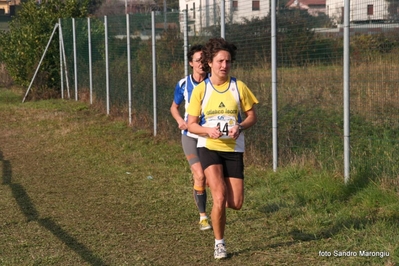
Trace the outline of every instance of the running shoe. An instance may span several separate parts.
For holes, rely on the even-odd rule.
[[[215,248],[214,254],[214,258],[216,259],[220,259],[227,258],[227,253],[226,249],[225,244],[221,243],[219,244],[217,244]]]
[[[204,218],[206,219],[202,219],[199,223],[199,227],[201,231],[202,229],[202,231],[211,229],[212,227],[209,222],[207,218]]]

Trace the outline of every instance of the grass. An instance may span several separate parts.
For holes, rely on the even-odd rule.
[[[272,169],[246,164],[245,201],[242,211],[227,211],[226,239],[229,255],[225,261],[213,261],[213,236],[211,232],[200,232],[197,227],[198,217],[192,197],[191,177],[179,143],[161,136],[154,137],[150,131],[131,128],[125,122],[99,114],[84,103],[60,100],[49,100],[21,103],[23,95],[16,91],[0,89],[0,171],[1,175],[0,198],[0,265],[300,265],[399,265],[398,247],[399,207],[397,179],[370,179],[364,174],[357,174],[349,185],[344,185],[342,176],[319,170],[306,164],[288,166],[273,173]],[[212,207],[209,196],[208,212]]]

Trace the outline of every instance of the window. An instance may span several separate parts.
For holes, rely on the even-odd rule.
[[[370,15],[368,16],[373,15],[373,5],[367,5],[367,15]]]
[[[232,9],[233,11],[237,11],[238,9],[238,1],[233,1],[232,5]]]
[[[252,9],[253,11],[260,10],[260,1],[252,1]]]

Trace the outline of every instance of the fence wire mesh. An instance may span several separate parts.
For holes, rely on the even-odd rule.
[[[246,133],[247,142],[246,161],[260,165],[270,166],[272,162],[271,41],[271,22],[268,1],[251,1],[237,2],[233,1],[226,5],[226,24],[220,25],[221,9],[219,3],[208,6],[186,6],[189,21],[184,21],[184,12],[157,12],[155,16],[155,29],[151,23],[151,14],[129,14],[130,49],[131,61],[132,123],[134,127],[153,128],[153,108],[152,29],[156,37],[156,102],[159,132],[173,139],[179,139],[179,130],[169,111],[176,82],[184,76],[184,30],[187,26],[189,45],[206,42],[209,38],[221,36],[221,25],[225,28],[225,39],[234,43],[238,48],[237,59],[234,63],[231,75],[243,80],[259,99],[260,103],[257,107],[258,123]],[[331,4],[327,14],[310,14],[307,10],[289,9],[279,9],[277,13],[278,140],[279,162],[281,166],[297,163],[315,166],[328,170],[343,172],[343,45],[342,8]],[[398,116],[399,39],[398,26],[391,18],[386,0],[370,6],[361,1],[351,3],[350,48],[351,166],[353,173],[396,178],[398,174],[399,149],[397,140]],[[76,19],[76,63],[74,59],[72,19],[63,19],[61,24],[66,55],[69,84],[75,84],[74,64],[77,68],[77,83],[79,98],[88,97],[90,75],[93,80],[93,94],[96,103],[106,104],[106,55],[105,26],[108,33],[109,92],[111,112],[127,117],[128,111],[128,85],[126,16],[107,17],[106,26],[103,18],[91,18],[88,33],[88,19]],[[91,47],[92,73],[89,73],[89,47]],[[88,39],[90,33],[90,46]]]

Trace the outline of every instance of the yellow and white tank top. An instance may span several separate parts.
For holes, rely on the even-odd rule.
[[[219,126],[220,130],[224,135],[217,139],[205,137],[198,137],[197,147],[205,147],[211,150],[230,152],[244,152],[245,148],[245,141],[243,132],[236,140],[228,136],[228,131],[235,125],[242,121],[241,111],[249,111],[258,101],[246,85],[241,81],[231,77],[224,84],[217,86],[212,84],[209,78],[198,85],[193,91],[189,107],[187,112],[191,115],[200,117],[199,125],[206,127],[214,127]]]

